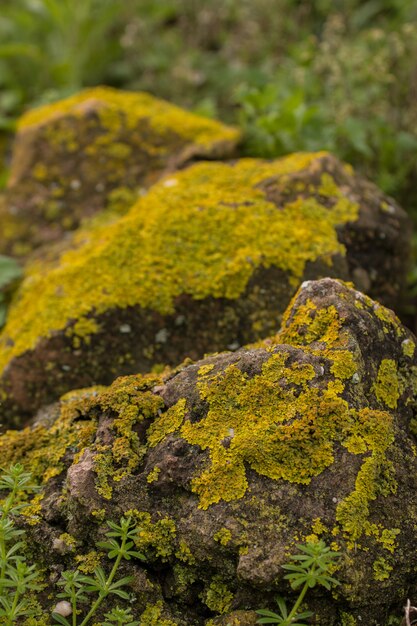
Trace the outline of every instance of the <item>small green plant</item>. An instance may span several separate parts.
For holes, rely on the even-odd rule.
[[[134,550],[134,539],[137,534],[138,530],[132,521],[131,517],[122,517],[119,524],[110,521],[106,522],[110,529],[106,534],[107,541],[99,542],[97,546],[106,550],[109,559],[115,559],[112,569],[107,576],[102,567],[95,568],[93,576],[86,576],[78,570],[63,572],[62,578],[58,584],[64,589],[56,596],[69,602],[72,610],[70,621],[65,617],[57,613],[53,613],[54,622],[65,626],[86,626],[97,612],[103,601],[110,595],[115,595],[125,600],[129,600],[129,594],[123,588],[132,581],[132,577],[125,577],[115,581],[116,575],[122,559],[129,560],[134,557],[142,560],[146,559],[143,554]],[[105,616],[108,621],[104,623],[108,626],[137,626],[138,622],[130,621],[132,617],[131,612],[117,607]],[[79,605],[89,602],[89,593],[96,593],[97,597],[84,617],[77,621],[80,610]]]
[[[0,329],[4,325],[6,318],[8,299],[9,301],[9,292],[15,282],[22,276],[22,270],[18,263],[12,258],[6,256],[0,255]]]
[[[302,621],[314,615],[309,611],[297,613],[308,590],[314,587],[318,584],[330,590],[332,586],[340,584],[337,580],[329,575],[329,570],[341,553],[331,551],[324,541],[310,542],[297,546],[301,552],[291,557],[292,563],[287,564],[282,567],[290,572],[284,578],[290,581],[291,587],[295,590],[301,587],[299,595],[291,610],[289,612],[285,600],[279,595],[276,599],[281,614],[265,609],[256,611],[261,617],[256,623],[263,624],[278,624],[282,626],[306,626]]]
[[[107,621],[102,622],[102,626],[139,626],[139,621],[132,621],[133,619],[130,609],[121,609],[117,607],[110,612],[105,614],[104,616]],[[108,622],[107,620],[112,620]]]
[[[29,591],[38,591],[41,587],[37,581],[39,574],[35,565],[28,565],[22,552],[24,548],[24,531],[17,528],[14,519],[26,505],[22,500],[26,495],[34,492],[38,489],[32,482],[31,474],[24,472],[23,465],[17,464],[12,466],[7,470],[3,470],[0,476],[0,491],[8,491],[8,495],[0,504],[0,621],[7,626],[11,626],[17,623],[18,618],[34,616],[35,612],[30,606],[26,596]]]

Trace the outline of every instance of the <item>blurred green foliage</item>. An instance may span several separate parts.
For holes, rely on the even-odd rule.
[[[12,258],[0,255],[0,330],[4,324],[6,319],[7,309],[12,291],[21,277],[22,277],[22,270],[18,263]]]
[[[321,40],[311,37],[293,49],[293,53],[282,62],[273,79],[265,87],[244,89],[239,98],[241,104],[240,121],[246,133],[246,149],[249,154],[275,156],[291,151],[328,149],[360,169],[388,193],[393,195],[417,213],[417,195],[412,181],[417,173],[417,107],[414,100],[417,87],[417,24],[404,23],[392,32],[375,26],[348,37],[348,25],[340,15],[334,15],[326,21]]]
[[[117,37],[111,35],[123,29],[129,16],[120,11],[120,4],[114,0],[2,0],[0,20],[0,128],[6,129],[13,128],[14,117],[23,109],[34,103],[55,99],[79,89],[84,85],[106,80],[109,65],[122,51]]]
[[[2,0],[0,19],[0,130],[11,131],[17,116],[27,107],[64,96],[86,86],[102,83],[129,89],[143,89],[199,112],[241,125],[245,134],[244,152],[269,158],[296,150],[329,149],[361,170],[406,207],[417,222],[417,188],[414,182],[417,172],[417,2],[413,0],[157,0]]]

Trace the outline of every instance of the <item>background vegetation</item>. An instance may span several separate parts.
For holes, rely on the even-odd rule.
[[[417,53],[417,1],[408,0],[128,0],[2,0],[0,23],[0,129],[5,147],[18,115],[30,106],[62,97],[85,86],[103,83],[127,89],[146,90],[203,114],[217,117],[241,126],[245,134],[244,150],[251,155],[272,157],[296,150],[329,149],[361,170],[401,203],[417,223]]]

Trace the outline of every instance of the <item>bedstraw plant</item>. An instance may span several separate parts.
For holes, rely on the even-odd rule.
[[[144,555],[134,549],[134,540],[138,533],[138,529],[134,524],[131,517],[122,517],[119,524],[110,521],[106,522],[110,529],[106,534],[107,541],[98,542],[97,546],[105,550],[109,559],[114,559],[114,564],[109,574],[105,573],[104,569],[100,566],[95,569],[93,576],[86,576],[78,570],[63,572],[62,577],[58,584],[64,590],[56,596],[70,603],[72,611],[69,619],[57,613],[53,613],[54,622],[65,626],[86,626],[96,614],[103,601],[110,595],[115,595],[125,600],[130,600],[129,594],[124,588],[132,581],[132,577],[115,578],[122,560],[129,560],[133,557],[141,560],[145,559]],[[107,626],[137,626],[138,622],[132,621],[131,612],[117,607],[105,615],[107,620],[112,620],[103,623]],[[80,605],[90,602],[90,594],[97,594],[84,618],[78,617],[80,612]]]
[[[8,495],[0,502],[0,623],[10,626],[16,625],[18,618],[34,616],[34,610],[29,603],[28,592],[38,591],[41,587],[38,581],[39,573],[35,564],[28,565],[24,553],[25,546],[24,541],[25,532],[16,526],[15,519],[27,505],[24,500],[27,495],[39,490],[32,482],[31,474],[25,472],[21,464],[16,464],[0,474],[0,492],[7,491]]]
[[[257,624],[278,624],[282,626],[306,626],[304,620],[314,615],[311,611],[298,612],[309,589],[313,588],[318,584],[330,590],[333,585],[338,585],[339,581],[328,574],[340,553],[331,551],[324,541],[315,542],[308,542],[297,546],[301,552],[292,556],[290,564],[286,564],[282,567],[289,572],[284,578],[290,581],[291,586],[294,590],[300,589],[299,596],[289,612],[285,600],[279,595],[276,599],[280,612],[278,613],[265,609],[255,611],[262,617],[257,620]]]

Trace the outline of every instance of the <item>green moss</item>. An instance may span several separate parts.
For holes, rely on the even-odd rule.
[[[341,626],[357,626],[357,621],[355,617],[354,617],[350,614],[343,612],[341,614]]]
[[[44,611],[42,606],[37,598],[35,593],[29,593],[31,592],[25,594],[25,599],[27,604],[26,608],[35,612],[35,615],[27,618],[19,622],[23,626],[51,626],[51,616],[49,610],[48,612]]]
[[[392,409],[396,409],[398,398],[400,397],[398,376],[396,363],[390,359],[383,359],[378,370],[377,379],[373,387],[375,395],[379,401],[384,403],[388,407]]]
[[[382,581],[388,579],[393,568],[387,561],[384,557],[378,557],[373,564],[373,572],[374,572],[373,576],[374,580],[378,581]]]
[[[172,570],[174,577],[175,594],[180,595],[184,594],[191,585],[197,580],[198,576],[192,569],[179,563],[174,563]]]
[[[227,613],[230,609],[234,597],[221,576],[214,576],[209,586],[203,593],[201,597],[203,601],[210,610],[220,614]]]
[[[345,247],[338,241],[336,227],[357,218],[358,206],[339,194],[334,198],[331,210],[313,197],[305,199],[299,197],[278,208],[266,196],[259,184],[274,177],[280,183],[287,174],[307,168],[323,155],[319,153],[294,155],[272,162],[244,159],[233,165],[221,163],[200,163],[158,183],[110,228],[93,228],[87,238],[83,231],[84,244],[64,254],[58,266],[43,273],[39,265],[23,284],[9,315],[0,343],[0,370],[12,358],[34,347],[39,339],[66,327],[71,320],[77,320],[83,330],[81,339],[86,340],[86,327],[81,320],[111,309],[138,305],[166,314],[173,312],[175,298],[184,292],[196,299],[210,297],[234,299],[241,296],[255,270],[260,267],[277,266],[286,272],[294,285],[300,281],[307,263],[320,259],[331,264],[332,255],[345,253]]]

